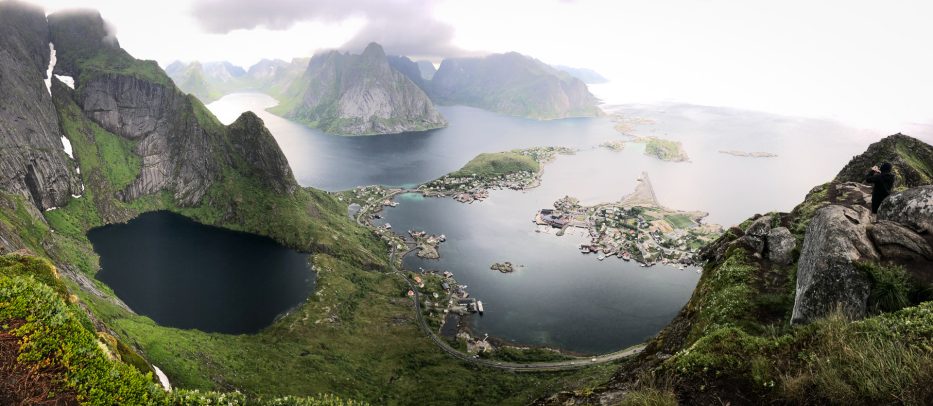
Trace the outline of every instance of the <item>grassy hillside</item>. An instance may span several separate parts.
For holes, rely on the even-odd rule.
[[[219,404],[240,405],[244,404],[275,405],[322,405],[332,406],[361,404],[330,395],[301,398],[250,398],[240,393],[222,393],[179,390],[167,394],[155,381],[151,372],[142,372],[130,363],[143,361],[121,343],[109,344],[105,334],[96,332],[76,300],[64,292],[65,284],[48,260],[24,254],[0,255],[0,338],[0,357],[16,356],[5,360],[16,363],[0,369],[0,401],[11,404],[42,402],[79,403],[93,405],[200,405]],[[28,379],[30,385],[15,385],[23,379]]]
[[[539,163],[530,156],[515,152],[509,151],[508,152],[486,153],[482,153],[471,160],[460,169],[448,175],[454,177],[476,176],[482,178],[490,178],[524,171],[527,172],[537,172],[540,167]]]

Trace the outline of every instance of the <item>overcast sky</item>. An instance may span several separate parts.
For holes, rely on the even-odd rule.
[[[550,63],[592,68],[613,80],[611,88],[598,89],[619,102],[677,101],[738,107],[787,114],[834,118],[855,125],[891,132],[913,129],[908,123],[933,123],[933,3],[929,1],[790,0],[754,1],[745,0],[617,1],[501,0],[210,0],[176,1],[40,0],[48,12],[78,6],[96,7],[116,28],[121,45],[138,58],[155,59],[163,66],[175,60],[227,60],[246,67],[262,58],[309,56],[317,49],[343,48],[359,52],[368,41],[378,41],[390,52],[439,61],[442,57],[480,55],[491,52],[519,51]]]

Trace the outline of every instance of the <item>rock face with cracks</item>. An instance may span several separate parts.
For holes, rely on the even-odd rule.
[[[65,151],[58,119],[49,90],[44,82],[47,78],[51,55],[49,30],[43,10],[17,2],[0,2],[0,189],[23,196],[39,210],[64,206],[73,194],[80,194],[80,185],[74,164]]]
[[[857,210],[835,205],[831,205],[818,210],[807,229],[798,264],[796,293],[792,319],[792,323],[805,323],[826,315],[838,307],[848,317],[856,319],[864,317],[866,313],[866,305],[870,286],[868,278],[854,264],[861,260],[877,260],[879,256],[867,235],[866,227],[870,221],[870,215],[867,209]]]

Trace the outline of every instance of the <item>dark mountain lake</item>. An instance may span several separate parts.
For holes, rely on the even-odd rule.
[[[303,302],[313,289],[314,276],[306,255],[280,245],[269,238],[203,225],[171,212],[153,212],[144,214],[125,224],[115,224],[89,230],[88,236],[100,258],[101,269],[96,277],[111,287],[118,296],[137,313],[150,317],[160,325],[211,332],[237,333],[254,333],[271,324],[278,315]]]
[[[440,260],[424,260],[411,255],[404,258],[405,269],[416,271],[420,268],[452,271],[471,294],[484,302],[486,313],[472,319],[472,329],[524,345],[543,345],[587,353],[609,352],[637,343],[659,332],[687,302],[700,276],[693,267],[685,270],[662,266],[647,268],[613,258],[603,261],[577,252],[584,236],[537,233],[531,220],[538,209],[550,207],[558,198],[571,194],[587,205],[617,200],[632,191],[641,172],[648,172],[660,203],[673,209],[709,211],[708,222],[732,225],[756,213],[792,209],[812,187],[830,180],[850,158],[864,150],[879,135],[850,128],[832,121],[782,116],[723,108],[677,104],[606,106],[624,116],[643,119],[630,132],[682,141],[691,162],[665,162],[643,155],[644,144],[627,144],[621,152],[598,147],[605,141],[625,139],[608,117],[540,121],[511,117],[462,106],[438,107],[451,124],[446,128],[426,132],[372,137],[340,137],[326,134],[263,111],[277,102],[263,93],[240,93],[227,96],[207,106],[226,124],[249,109],[261,117],[283,149],[301,185],[336,191],[367,185],[409,186],[431,180],[457,169],[479,153],[537,146],[564,146],[580,149],[575,155],[561,156],[545,167],[541,186],[527,191],[493,191],[486,201],[465,205],[449,199],[427,199],[411,194],[398,197],[399,207],[384,209],[384,218],[399,234],[414,229],[448,236],[439,249]],[[724,154],[720,150],[762,151],[778,154],[775,158],[745,158]],[[505,261],[521,266],[514,274],[504,274],[488,269],[492,263]]]

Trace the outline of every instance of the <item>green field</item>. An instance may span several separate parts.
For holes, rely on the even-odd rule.
[[[487,153],[479,154],[460,169],[450,174],[453,177],[462,177],[475,176],[481,178],[490,178],[520,172],[536,172],[540,169],[540,165],[536,160],[529,156],[512,151],[507,152]]]

